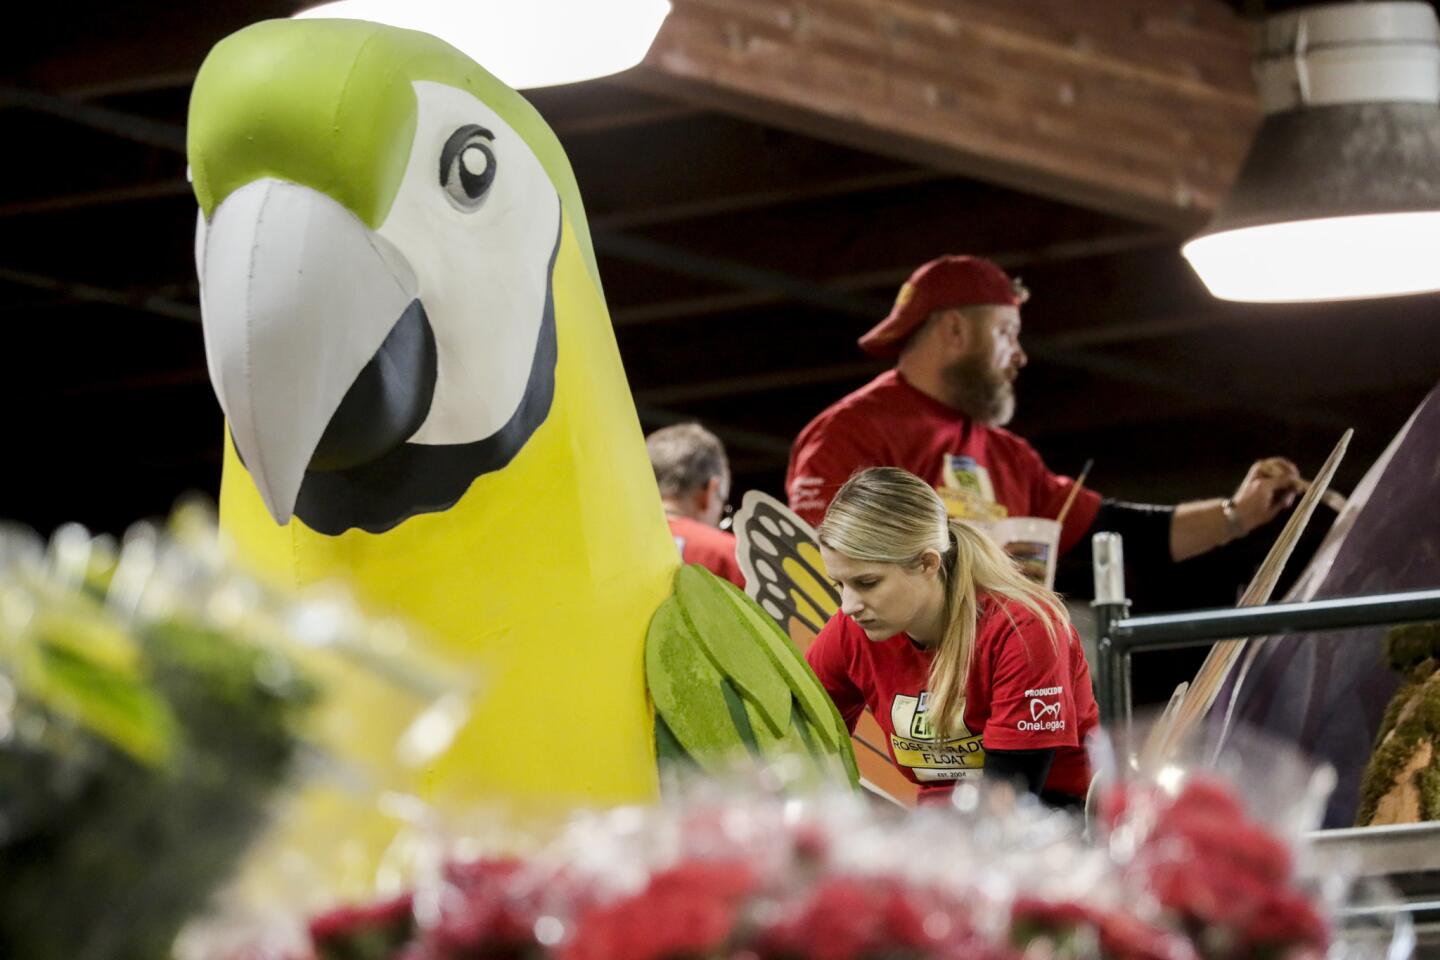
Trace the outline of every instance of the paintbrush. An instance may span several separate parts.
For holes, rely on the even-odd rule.
[[[1322,493],[1321,502],[1337,513],[1342,512],[1347,504],[1346,498],[1337,491],[1328,489]],[[1279,458],[1268,458],[1261,461],[1259,472],[1261,476],[1272,476],[1280,472],[1280,468],[1276,462]],[[1303,494],[1308,491],[1314,481],[1299,476],[1298,481],[1299,492]]]
[[[1093,465],[1093,458],[1086,461],[1079,475],[1073,484],[1056,518],[1056,522],[1063,527],[1064,520],[1084,484]]]

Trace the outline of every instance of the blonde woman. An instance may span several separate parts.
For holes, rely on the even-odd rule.
[[[882,466],[857,473],[836,493],[819,528],[820,554],[841,595],[841,608],[820,632],[805,656],[851,729],[866,705],[890,738],[890,755],[901,773],[919,785],[919,802],[947,801],[956,781],[983,775],[1011,779],[1054,805],[1080,805],[1091,778],[1083,740],[1099,721],[1083,650],[1058,597],[1022,576],[1010,558],[973,525],[948,519],[942,501],[928,484],[906,471]]]

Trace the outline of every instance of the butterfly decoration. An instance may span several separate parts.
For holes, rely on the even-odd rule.
[[[746,592],[784,630],[803,653],[827,621],[839,610],[840,598],[821,560],[817,532],[783,503],[763,492],[751,490],[744,495],[740,509],[734,515],[733,531],[737,542],[737,559],[746,579]],[[867,709],[857,722],[852,738],[861,776],[867,786],[905,806],[914,806],[917,787],[896,770],[884,745],[887,737]]]
[[[753,489],[745,494],[734,525],[737,542],[737,559],[746,578],[746,592],[795,639],[797,632],[803,635],[805,647],[840,606],[840,598],[829,578],[820,556],[817,532],[777,499]]]

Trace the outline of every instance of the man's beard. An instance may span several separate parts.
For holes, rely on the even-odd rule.
[[[955,406],[972,420],[989,427],[1005,426],[1014,416],[1016,400],[1013,385],[1003,372],[989,367],[981,357],[973,355],[957,361],[948,368],[945,374]]]

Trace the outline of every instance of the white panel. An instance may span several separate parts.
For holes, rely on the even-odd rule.
[[[399,192],[378,234],[394,244],[415,271],[419,293],[435,334],[438,351],[437,383],[429,416],[410,442],[429,444],[461,444],[483,439],[497,432],[518,408],[528,381],[550,279],[549,263],[559,230],[559,198],[542,165],[522,139],[495,111],[465,91],[438,83],[420,82],[414,84],[419,105],[413,150]],[[440,156],[447,139],[461,126],[480,125],[494,133],[495,179],[482,203],[472,212],[462,212],[450,202],[439,180]]]

